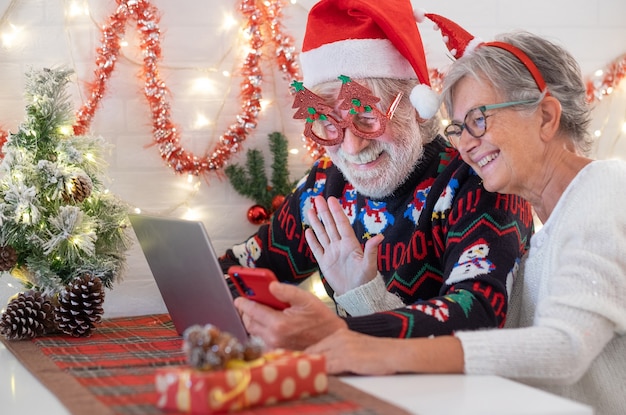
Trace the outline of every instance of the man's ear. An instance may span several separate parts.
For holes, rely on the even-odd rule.
[[[542,140],[548,141],[555,137],[560,126],[560,120],[562,109],[560,102],[555,98],[551,96],[546,96],[539,105],[539,109],[541,112],[541,136]]]

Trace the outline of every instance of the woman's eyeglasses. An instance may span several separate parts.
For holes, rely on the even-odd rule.
[[[334,114],[334,108],[326,104],[325,100],[304,87],[301,82],[294,81],[292,85],[296,92],[293,108],[299,108],[293,118],[306,120],[304,136],[323,146],[332,146],[340,144],[344,138],[346,128],[350,130],[353,134],[361,138],[372,139],[379,137],[385,132],[387,121],[391,119],[403,95],[401,90],[396,96],[385,115],[374,106],[380,99],[372,94],[369,89],[353,81],[349,77],[339,76],[342,83],[338,98],[341,102],[338,109],[348,111],[345,120]]]
[[[485,114],[485,111],[489,110],[533,103],[538,101],[536,100],[525,100],[523,101],[515,101],[489,105],[485,105],[470,109],[466,114],[463,123],[460,123],[453,121],[444,129],[444,135],[453,147],[458,148],[461,138],[462,133],[465,129],[472,137],[479,138],[485,135],[487,127],[487,118],[490,116]]]

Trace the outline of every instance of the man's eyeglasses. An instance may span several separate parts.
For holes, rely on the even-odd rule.
[[[538,101],[536,100],[526,100],[522,101],[515,101],[489,105],[485,105],[470,109],[466,114],[463,123],[460,123],[453,121],[444,129],[444,135],[453,147],[458,148],[463,130],[467,130],[470,135],[476,138],[479,138],[485,135],[487,127],[487,118],[490,116],[485,114],[485,111],[489,110],[533,103]]]
[[[334,114],[334,108],[326,104],[325,100],[304,87],[301,82],[294,81],[292,85],[296,92],[293,108],[299,108],[292,118],[306,120],[304,136],[323,146],[332,146],[340,144],[344,138],[346,127],[355,135],[361,138],[372,139],[379,137],[385,132],[387,121],[391,119],[403,95],[401,90],[396,96],[385,115],[374,106],[380,99],[372,94],[369,89],[353,81],[349,77],[339,76],[342,83],[338,98],[341,102],[338,109],[348,111],[345,120]]]

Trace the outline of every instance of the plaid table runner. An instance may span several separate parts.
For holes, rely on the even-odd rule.
[[[84,415],[174,414],[155,407],[157,396],[154,385],[155,369],[162,366],[185,364],[185,357],[182,351],[182,339],[176,332],[168,314],[135,317],[108,319],[99,324],[91,337],[78,338],[62,335],[37,338],[30,341],[2,341],[29,371],[43,383],[68,409],[73,414]],[[350,386],[335,378],[329,377],[329,393],[309,398],[285,402],[270,406],[253,408],[236,412],[242,415],[302,415],[313,414],[348,415],[408,414],[407,412]]]

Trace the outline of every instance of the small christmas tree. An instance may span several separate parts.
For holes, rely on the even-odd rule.
[[[76,327],[63,316],[97,314],[85,321],[77,321],[84,328],[73,335],[88,335],[93,322],[99,321],[103,297],[102,287],[110,288],[123,269],[130,244],[126,223],[129,207],[108,192],[103,185],[105,162],[101,154],[107,146],[103,138],[88,136],[74,136],[72,128],[73,114],[66,88],[72,72],[65,69],[45,69],[26,73],[26,119],[15,134],[10,133],[2,149],[3,157],[0,166],[0,272],[12,274],[28,289],[27,296],[35,298],[34,293],[42,293],[56,308],[53,318],[65,320],[62,325]],[[3,315],[0,324],[1,333],[10,338],[23,338],[22,332],[35,332],[23,327],[28,321],[19,320],[19,311],[13,303],[11,316]],[[82,299],[78,306],[94,310],[76,310],[76,300],[65,295],[69,287]],[[32,300],[22,298],[22,303],[32,307]],[[69,304],[73,304],[74,313],[66,312]],[[82,286],[86,292],[76,293]]]

